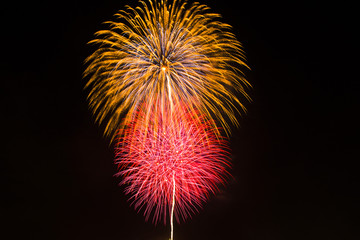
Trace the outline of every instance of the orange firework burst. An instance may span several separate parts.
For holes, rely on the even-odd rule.
[[[209,12],[209,7],[196,3],[188,5],[186,1],[163,1],[153,2],[149,0],[148,4],[140,0],[142,5],[134,9],[128,6],[126,11],[119,11],[116,15],[116,21],[107,22],[111,29],[98,31],[95,39],[90,42],[100,46],[86,61],[88,66],[83,75],[91,77],[86,86],[91,89],[89,95],[90,106],[99,123],[105,122],[105,133],[113,139],[116,131],[133,121],[139,106],[146,101],[148,107],[160,106],[154,110],[161,111],[168,109],[172,112],[175,106],[182,102],[186,102],[188,110],[198,109],[208,119],[216,119],[228,134],[230,125],[225,121],[228,117],[233,124],[238,124],[235,114],[238,109],[236,105],[245,110],[244,105],[237,99],[235,91],[240,92],[245,98],[250,99],[245,90],[250,85],[243,76],[240,67],[248,67],[244,62],[244,57],[241,45],[230,31],[230,26],[217,20],[221,15]],[[149,124],[147,115],[145,125]]]

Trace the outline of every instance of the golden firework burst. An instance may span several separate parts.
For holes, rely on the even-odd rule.
[[[226,118],[233,124],[237,125],[236,112],[245,111],[245,107],[238,99],[237,92],[250,100],[246,90],[250,85],[244,76],[240,68],[247,68],[241,44],[230,31],[231,26],[218,20],[221,15],[210,12],[208,6],[197,3],[189,4],[185,1],[169,0],[149,2],[140,1],[140,6],[133,8],[128,5],[126,11],[119,11],[115,16],[117,20],[106,22],[110,29],[98,31],[95,39],[89,42],[97,45],[98,49],[86,59],[87,67],[83,76],[89,76],[89,80],[86,86],[89,90],[89,104],[99,123],[105,122],[105,133],[113,139],[116,131],[132,121],[139,106],[143,103],[157,111],[170,110],[170,114],[175,111],[174,106],[187,102],[187,110],[198,109],[209,119],[216,119],[225,132],[229,134],[230,126]]]

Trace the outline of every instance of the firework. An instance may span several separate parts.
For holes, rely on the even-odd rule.
[[[227,141],[216,136],[211,123],[200,116],[203,124],[198,125],[199,113],[190,112],[183,106],[178,108],[177,114],[166,114],[160,117],[154,115],[160,113],[154,111],[150,112],[151,120],[149,126],[144,124],[147,114],[143,111],[148,109],[143,107],[137,114],[137,118],[122,131],[124,135],[118,139],[116,162],[119,166],[119,173],[123,178],[121,184],[126,186],[126,194],[130,195],[130,200],[137,210],[143,210],[147,220],[152,215],[155,223],[162,219],[165,224],[173,212],[177,221],[184,220],[196,211],[208,198],[212,194],[217,192],[219,184],[225,183],[225,179],[231,175],[226,171],[229,167]],[[153,128],[153,121],[161,119],[156,128]],[[185,114],[180,118],[179,113]],[[171,225],[174,220],[170,219]]]
[[[244,56],[241,45],[230,31],[230,26],[218,20],[220,15],[209,12],[209,7],[196,3],[188,5],[186,1],[153,1],[146,2],[141,1],[141,7],[134,8],[127,6],[127,11],[119,11],[116,15],[116,20],[108,22],[109,30],[101,30],[96,33],[97,38],[89,42],[99,45],[98,49],[86,59],[88,66],[83,75],[90,77],[86,87],[90,89],[89,96],[89,103],[98,122],[105,124],[105,133],[113,139],[117,130],[133,121],[139,106],[146,101],[148,106],[159,105],[156,111],[173,110],[175,106],[182,102],[186,102],[188,112],[198,108],[204,118],[217,120],[225,131],[229,134],[229,126],[227,118],[234,124],[238,123],[235,115],[239,105],[242,110],[246,109],[237,97],[237,92],[249,99],[245,89],[250,85],[244,78],[240,68],[247,67],[244,61]],[[218,136],[215,123],[211,121]],[[150,122],[146,121],[142,123],[147,126]]]

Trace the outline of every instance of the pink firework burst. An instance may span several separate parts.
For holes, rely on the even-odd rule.
[[[140,110],[135,119],[122,132],[122,136],[118,138],[116,149],[116,162],[120,168],[117,175],[123,177],[121,184],[126,186],[125,192],[130,196],[130,200],[138,211],[143,210],[147,221],[152,214],[155,224],[162,218],[165,224],[170,216],[172,224],[172,212],[177,221],[184,220],[195,212],[210,196],[218,191],[219,184],[223,184],[230,175],[227,170],[230,166],[229,161],[228,144],[226,140],[218,137],[212,127],[212,123],[203,119],[199,125],[199,113],[190,112],[181,107],[167,116],[154,116],[150,113],[151,119],[146,119],[149,115]]]

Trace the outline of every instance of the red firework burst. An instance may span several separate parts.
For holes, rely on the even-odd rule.
[[[143,210],[147,221],[152,214],[155,224],[162,218],[165,224],[173,212],[177,221],[184,220],[192,214],[213,194],[217,192],[219,184],[223,184],[226,178],[230,176],[226,169],[229,168],[229,154],[226,140],[218,137],[212,127],[212,123],[204,120],[199,125],[199,113],[190,112],[183,109],[168,115],[159,117],[151,115],[150,124],[146,114],[141,110],[137,113],[137,118],[122,131],[123,135],[118,140],[116,148],[116,162],[119,167],[118,176],[124,177],[120,184],[126,185],[125,193],[130,195],[130,200],[138,211]],[[151,119],[157,119],[153,123]]]

